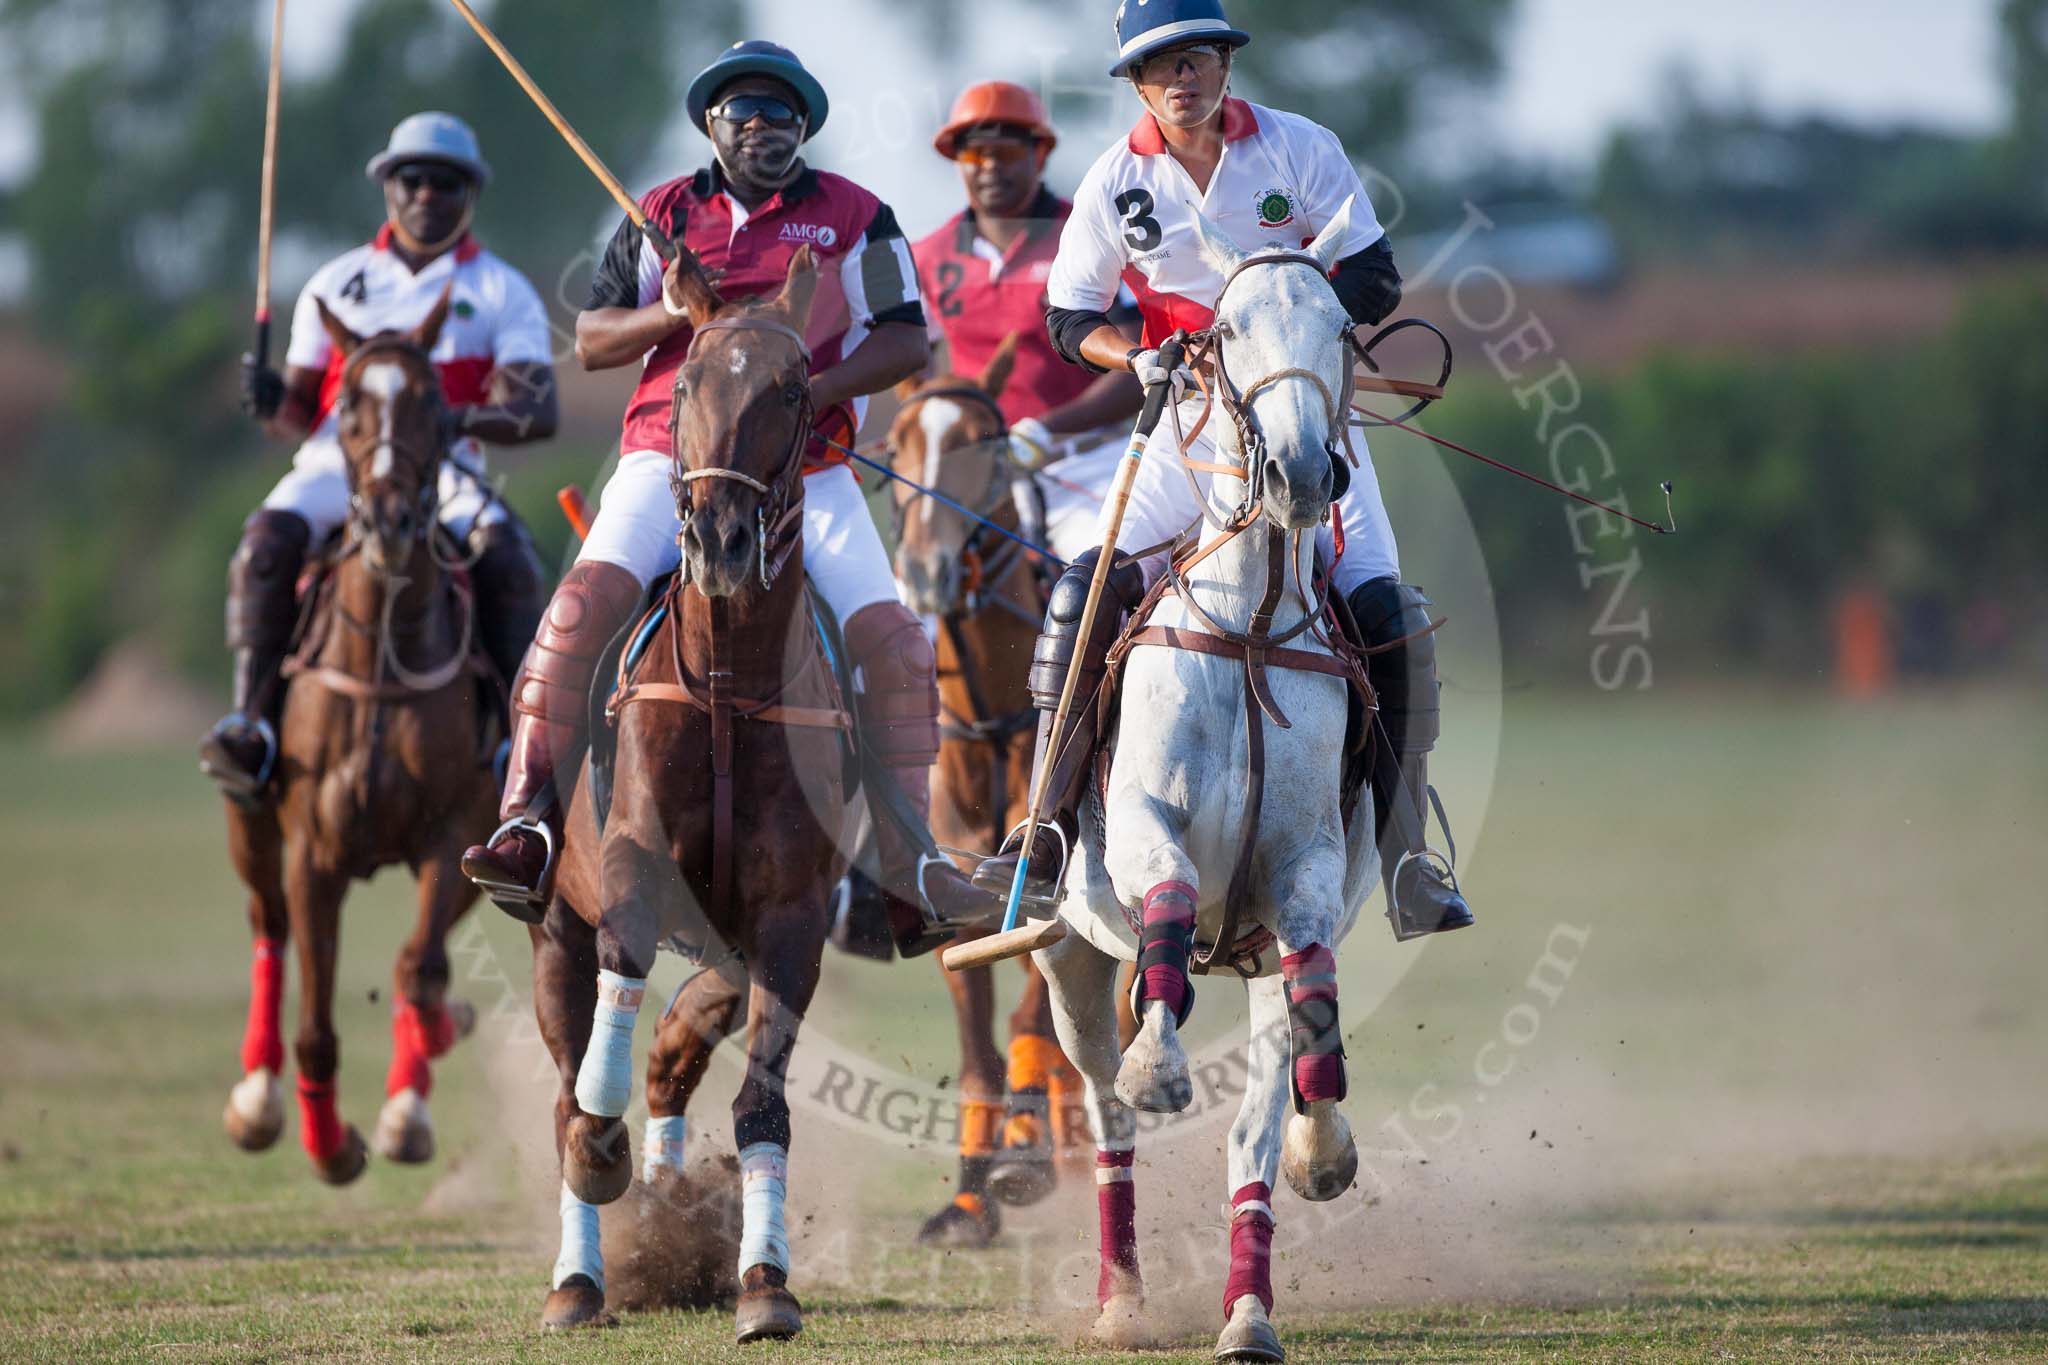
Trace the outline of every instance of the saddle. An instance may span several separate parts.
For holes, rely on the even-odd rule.
[[[1263,727],[1266,719],[1284,729],[1292,726],[1272,696],[1265,674],[1269,667],[1339,676],[1347,683],[1347,720],[1340,780],[1340,811],[1344,829],[1349,832],[1371,770],[1376,696],[1367,677],[1357,629],[1339,595],[1328,591],[1328,571],[1318,554],[1314,575],[1316,606],[1296,628],[1277,638],[1268,632],[1279,589],[1271,590],[1247,632],[1152,625],[1150,619],[1170,592],[1187,601],[1198,623],[1215,626],[1193,602],[1184,577],[1202,555],[1190,541],[1174,549],[1166,571],[1152,584],[1108,652],[1103,681],[1093,704],[1098,707],[1097,742],[1089,761],[1096,792],[1105,809],[1119,725],[1122,671],[1132,649],[1142,647],[1173,648],[1214,655],[1240,662],[1245,668],[1249,812],[1227,893],[1224,924],[1215,942],[1194,944],[1190,969],[1200,975],[1224,965],[1248,978],[1261,974],[1260,953],[1274,941],[1263,925],[1240,936],[1236,931],[1237,909],[1244,899],[1257,843],[1265,773]],[[1283,641],[1307,633],[1330,649],[1328,654],[1286,647]],[[1085,835],[1100,840],[1104,831],[1092,830]],[[1270,583],[1281,583],[1278,571],[1268,575]]]

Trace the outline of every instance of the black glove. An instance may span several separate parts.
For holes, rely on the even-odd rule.
[[[257,362],[253,355],[245,354],[242,358],[240,393],[241,408],[245,414],[258,420],[266,421],[276,416],[284,397],[285,387],[283,376],[279,372]]]

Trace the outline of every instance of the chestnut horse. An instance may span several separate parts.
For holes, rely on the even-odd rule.
[[[554,897],[533,935],[536,1013],[561,1079],[554,1114],[562,1174],[562,1251],[542,1321],[553,1328],[606,1323],[596,1206],[617,1199],[632,1182],[630,1144],[621,1118],[631,1091],[631,1029],[658,943],[674,946],[703,966],[664,1011],[647,1065],[649,1169],[680,1164],[683,1115],[713,1050],[745,1013],[747,1074],[732,1107],[745,1196],[736,1330],[740,1341],[797,1334],[801,1308],[787,1288],[788,1254],[783,1208],[790,1126],[784,1079],[797,1032],[816,988],[830,921],[828,896],[845,869],[849,796],[844,740],[853,725],[821,646],[803,582],[801,470],[811,428],[804,332],[818,275],[810,248],[797,251],[779,297],[724,303],[686,255],[683,284],[697,328],[690,354],[676,375],[674,434],[683,559],[632,670],[606,707],[617,728],[609,813],[600,825],[587,764],[570,798]]]
[[[296,1053],[303,1144],[322,1180],[343,1185],[363,1172],[368,1150],[357,1128],[340,1120],[334,1096],[339,1050],[333,1019],[340,909],[349,883],[398,862],[418,878],[418,918],[394,966],[394,1052],[374,1142],[380,1155],[399,1162],[427,1161],[435,1147],[427,1106],[434,1060],[473,1022],[473,1010],[448,1000],[447,933],[478,894],[458,866],[464,847],[492,826],[495,782],[479,750],[478,712],[489,667],[474,647],[474,611],[468,588],[448,571],[435,542],[438,475],[445,452],[440,381],[428,357],[448,312],[446,293],[413,331],[359,338],[321,306],[322,322],[345,360],[336,400],[339,441],[347,460],[351,497],[346,533],[308,618],[305,638],[287,665],[274,804],[227,804],[232,862],[249,889],[254,949],[251,1001],[242,1050],[244,1078],[232,1091],[223,1122],[237,1146],[259,1152],[275,1142],[284,1125],[280,1017],[285,943],[296,940],[301,984]]]
[[[1044,607],[1044,569],[1024,547],[932,498],[907,493],[895,501],[896,573],[908,605],[936,624],[943,736],[933,783],[932,831],[942,846],[992,854],[1026,809],[1036,719],[1025,676]],[[953,1199],[924,1223],[918,1239],[929,1244],[984,1248],[1000,1230],[998,1203],[1025,1206],[1045,1197],[1055,1181],[1055,1154],[1092,1165],[1080,1077],[1057,1048],[1044,978],[1027,957],[1023,995],[1011,1016],[1007,1072],[994,1035],[994,972],[988,967],[943,973],[954,1006],[961,1044],[960,1174]],[[1016,498],[1037,495],[1028,475],[1009,461],[1006,420],[997,402],[1013,368],[1017,337],[1004,341],[978,377],[947,375],[903,385],[890,439],[894,470],[1015,533],[1022,522]]]

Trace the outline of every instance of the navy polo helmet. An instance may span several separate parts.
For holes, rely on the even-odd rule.
[[[790,49],[765,40],[748,40],[734,44],[695,77],[686,93],[686,109],[693,125],[702,132],[711,102],[723,87],[742,76],[757,75],[770,76],[789,86],[802,106],[805,119],[804,137],[807,141],[823,127],[830,108],[825,89]]]
[[[1162,49],[1187,42],[1218,41],[1236,49],[1250,42],[1250,35],[1230,25],[1220,0],[1122,0],[1116,15],[1115,24],[1119,55],[1109,74],[1118,78],[1127,74],[1133,64]]]

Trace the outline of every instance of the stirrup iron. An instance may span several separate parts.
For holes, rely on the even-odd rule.
[[[514,883],[481,878],[471,878],[502,910],[524,923],[538,924],[543,921],[548,903],[547,891],[551,886],[556,867],[558,851],[554,835],[544,820],[536,821],[523,816],[516,816],[503,822],[488,839],[487,846],[495,846],[499,840],[515,830],[530,830],[538,833],[542,839],[546,855],[542,869],[534,887],[530,888]]]

